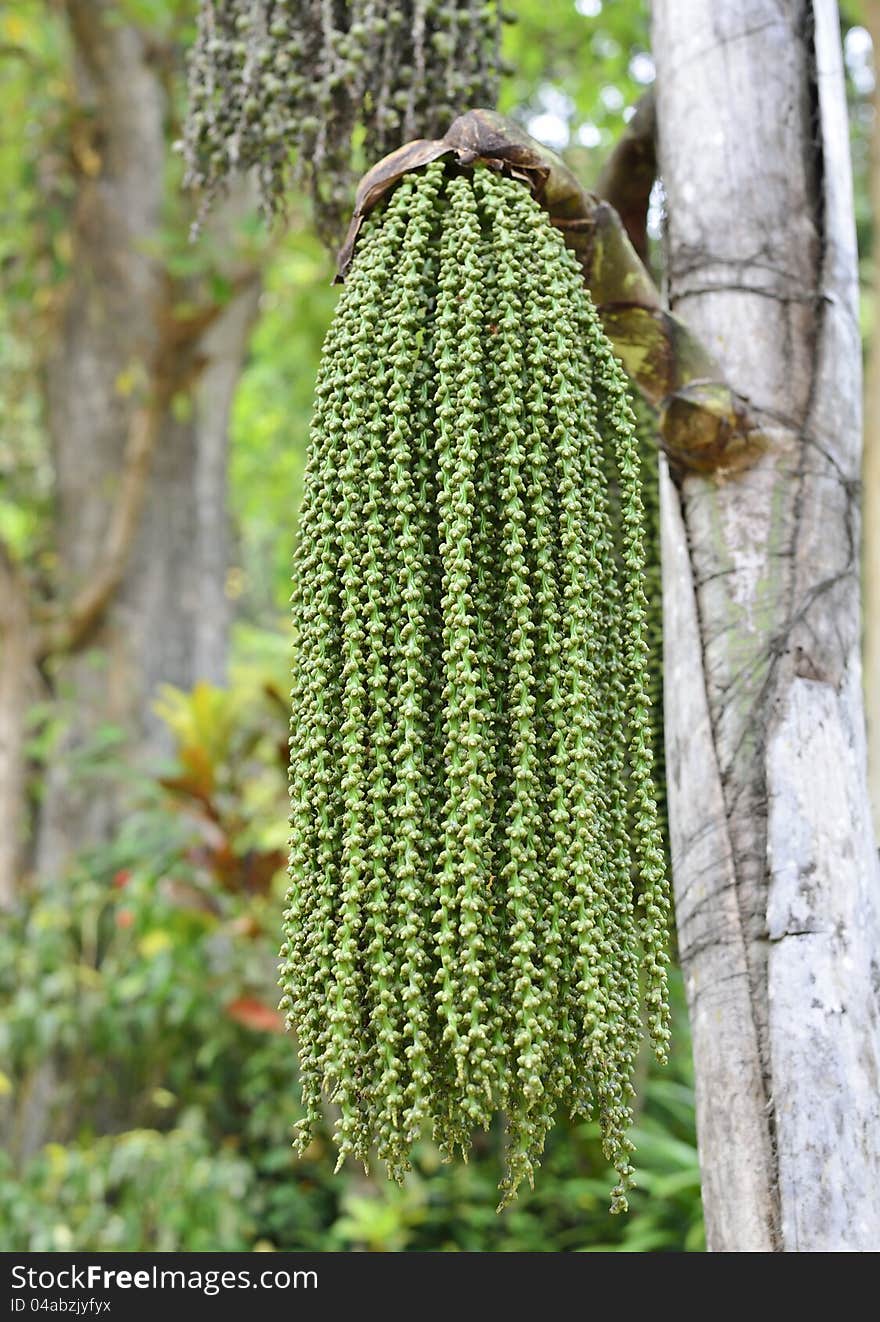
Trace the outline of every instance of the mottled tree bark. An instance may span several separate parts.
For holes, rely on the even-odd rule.
[[[73,267],[62,323],[47,370],[49,417],[55,459],[61,616],[95,582],[124,494],[125,457],[140,435],[149,468],[118,575],[94,620],[61,652],[51,670],[64,723],[46,778],[38,835],[37,866],[46,873],[59,873],[80,849],[110,839],[118,824],[126,790],[88,749],[113,729],[128,760],[137,763],[166,750],[166,737],[151,708],[156,689],[163,681],[188,688],[200,676],[219,682],[225,674],[227,537],[225,503],[227,419],[257,298],[256,271],[231,268],[234,295],[226,305],[179,312],[183,292],[162,267],[159,235],[167,166],[167,99],[161,66],[146,34],[118,17],[117,7],[102,0],[67,0],[80,113],[87,125],[91,150],[80,154],[72,229]]]
[[[693,1031],[700,1149],[709,1248],[717,1250],[873,1250],[880,1242],[880,1047],[878,1036],[880,878],[868,804],[860,656],[859,578],[860,362],[855,239],[838,14],[833,0],[654,0],[660,166],[668,200],[668,278],[671,304],[716,354],[730,382],[747,400],[764,433],[766,453],[746,474],[725,478],[663,479],[667,764],[677,921]]]
[[[33,657],[33,631],[26,585],[18,568],[0,543],[0,913],[14,904],[24,842],[23,806],[26,792],[25,713],[35,695],[36,679]]]
[[[867,361],[864,401],[863,509],[863,600],[865,604],[863,653],[868,741],[869,781],[876,832],[880,832],[880,0],[863,0],[863,13],[873,41],[875,73],[869,173],[869,188],[874,231],[873,246],[872,329]]]

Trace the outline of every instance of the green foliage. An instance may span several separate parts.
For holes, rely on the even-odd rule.
[[[517,0],[509,7],[515,21],[505,26],[503,37],[504,71],[498,109],[523,121],[536,137],[563,151],[569,164],[586,184],[594,180],[624,126],[626,115],[653,79],[653,63],[650,56],[649,7],[645,0]]]
[[[283,983],[298,1041],[307,1121],[299,1141],[304,1151],[322,1114],[322,1088],[339,1104],[338,1149],[367,1163],[372,1143],[394,1177],[401,1179],[426,1120],[447,1158],[500,1110],[507,1117],[506,1197],[532,1174],[559,1106],[599,1118],[605,1151],[620,1175],[613,1205],[623,1207],[629,1179],[630,1076],[641,1031],[638,984],[641,972],[651,1036],[661,1057],[668,1041],[665,989],[667,893],[652,785],[639,455],[625,384],[571,253],[527,190],[484,169],[451,177],[439,163],[405,179],[366,230],[324,348],[294,578],[297,643],[292,730],[292,853]]]
[[[263,204],[270,213],[282,210],[294,152],[298,177],[306,181],[315,202],[319,228],[335,242],[351,201],[353,180],[364,166],[353,166],[354,143],[362,143],[368,163],[414,137],[439,136],[461,109],[473,104],[494,104],[498,78],[500,19],[496,0],[347,0],[343,5],[320,0],[201,0],[197,40],[190,56],[190,109],[185,138],[189,181],[212,196],[232,171],[257,167]]]
[[[10,1248],[247,1248],[260,1238],[258,1227],[275,1227],[274,1186],[297,1180],[289,1122],[278,1118],[277,1098],[296,1090],[296,1064],[275,1006],[275,926],[283,868],[287,706],[270,670],[241,666],[229,693],[202,684],[189,696],[168,690],[161,705],[179,741],[177,763],[158,783],[132,784],[131,812],[114,842],[84,858],[72,875],[34,887],[0,929],[0,1112],[10,1157],[0,1177],[0,1208],[22,1203],[8,1230]],[[300,1246],[318,1247],[307,1227],[327,1227],[333,1211],[320,1190],[310,1193],[309,1162],[299,1165],[302,1186],[284,1199],[281,1232]],[[29,1156],[31,1117],[36,1107],[53,1142],[47,1151]]]
[[[240,611],[253,620],[275,623],[284,612],[285,632],[290,591],[290,568],[303,475],[314,386],[322,342],[337,297],[327,253],[305,228],[291,230],[266,272],[261,314],[235,397],[231,419],[230,502],[238,533],[239,561],[242,572]]]
[[[137,1130],[100,1139],[89,1145],[66,1147],[52,1142],[27,1167],[20,1181],[12,1183],[9,1159],[0,1155],[0,1251],[125,1251],[136,1245],[139,1251],[233,1251],[249,1248],[254,1232],[246,1211],[254,1174],[247,1164],[229,1152],[215,1153],[197,1118],[185,1118],[182,1127],[163,1134],[154,1130]]]
[[[0,214],[0,378],[3,382],[3,406],[0,410],[0,538],[17,558],[45,549],[45,534],[52,477],[45,434],[43,401],[37,376],[57,284],[66,267],[68,246],[61,218],[63,187],[60,152],[47,149],[47,140],[57,133],[64,113],[62,68],[64,43],[61,27],[37,0],[25,0],[0,14],[0,177],[4,182],[4,202]]]

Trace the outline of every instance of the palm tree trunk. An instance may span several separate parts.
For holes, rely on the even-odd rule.
[[[859,562],[860,372],[856,250],[838,12],[833,0],[654,0],[660,166],[668,200],[669,301],[719,359],[730,384],[746,398],[764,433],[765,453],[740,476],[663,478],[667,768],[678,929],[693,1031],[703,1189],[709,1247],[716,1250],[868,1250],[880,1243],[880,1049],[877,999],[880,962],[880,878],[868,799],[860,654]]]

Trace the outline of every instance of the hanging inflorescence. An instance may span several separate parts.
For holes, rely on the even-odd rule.
[[[507,1197],[533,1172],[558,1107],[598,1117],[608,1158],[620,1174],[612,1205],[622,1208],[630,1175],[630,1081],[644,1019],[661,1058],[668,1040],[665,976],[668,900],[653,788],[645,626],[643,519],[638,447],[624,380],[571,253],[525,187],[483,168],[456,174],[440,162],[403,179],[382,212],[369,218],[323,351],[294,578],[297,639],[292,731],[292,853],[282,979],[290,1024],[298,1036],[305,1113],[300,1142],[322,1121],[322,1091],[338,1105],[338,1153],[366,1161],[373,1146],[395,1178],[407,1169],[412,1146],[426,1128],[448,1157],[504,1112]]]
[[[663,623],[660,498],[658,455],[660,444],[657,431],[656,417],[645,402],[637,395],[633,398],[640,462],[640,474],[643,505],[645,557],[644,578],[646,605],[644,637],[647,645],[648,678],[647,689],[651,705],[654,782],[659,812],[659,817],[668,866],[668,821],[666,809],[666,772],[663,723]]]
[[[314,199],[320,228],[330,240],[339,240],[340,218],[350,209],[353,182],[360,170],[353,158],[353,142],[361,138],[368,158],[379,158],[411,138],[439,136],[463,105],[495,105],[498,78],[500,12],[496,0],[222,0],[201,0],[197,38],[189,62],[189,112],[184,141],[189,183],[210,198],[233,171],[256,167],[263,204],[270,214],[280,209],[293,172],[306,181]]]

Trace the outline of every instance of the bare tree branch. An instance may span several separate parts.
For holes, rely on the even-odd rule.
[[[156,400],[136,407],[132,418],[120,481],[118,497],[112,512],[103,549],[95,570],[87,583],[68,607],[41,632],[37,650],[40,659],[59,651],[73,651],[83,646],[99,624],[124,576],[130,550],[137,533],[140,515],[147,491],[150,467],[161,420],[161,407]]]

